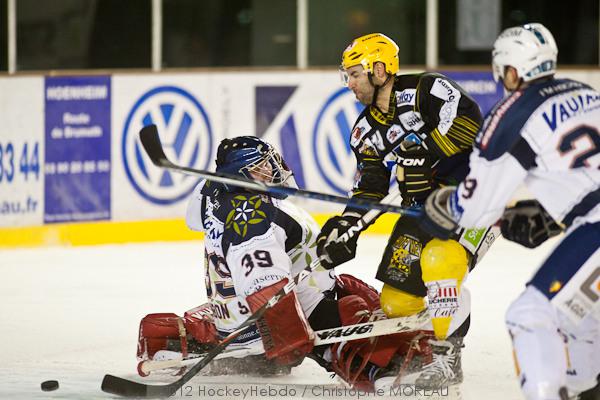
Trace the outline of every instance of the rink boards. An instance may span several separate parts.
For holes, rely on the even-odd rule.
[[[192,239],[200,236],[187,230],[183,221],[187,199],[197,182],[195,178],[162,170],[152,166],[140,145],[137,134],[142,126],[152,122],[158,126],[167,156],[177,163],[195,168],[212,170],[216,149],[221,139],[241,135],[256,135],[274,144],[294,171],[300,188],[346,196],[351,188],[355,172],[355,160],[348,144],[352,125],[362,108],[347,89],[341,87],[337,71],[263,71],[259,72],[205,72],[125,74],[82,76],[25,76],[0,78],[0,113],[3,123],[0,129],[0,247],[54,244],[85,244]],[[488,71],[445,72],[465,87],[486,112],[503,93]],[[321,221],[342,207],[323,202],[298,200]],[[594,85],[600,76],[595,72],[571,71],[567,75]],[[371,228],[371,232],[388,232],[396,217],[389,215]]]

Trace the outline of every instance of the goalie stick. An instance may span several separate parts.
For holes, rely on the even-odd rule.
[[[176,381],[165,385],[150,385],[133,381],[108,374],[104,376],[101,387],[103,391],[109,393],[126,397],[154,398],[169,397],[174,393],[193,377],[226,348],[228,344],[234,340],[250,326],[257,322],[264,314],[268,308],[272,307],[283,297],[294,289],[298,283],[305,278],[320,265],[318,258],[300,272],[271,298],[257,310],[235,330],[226,337]]]
[[[160,140],[157,126],[152,124],[143,127],[140,132],[140,139],[145,150],[152,162],[156,166],[206,179],[212,181],[253,190],[261,193],[298,196],[313,199],[327,201],[337,203],[368,210],[374,209],[386,212],[390,212],[417,217],[421,215],[421,210],[391,205],[379,202],[362,199],[349,198],[318,192],[270,184],[244,179],[237,176],[216,172],[211,172],[178,165],[175,164],[168,159],[165,154]]]
[[[235,330],[226,337],[176,381],[163,385],[150,385],[107,374],[103,378],[101,389],[105,392],[125,397],[152,398],[169,397],[191,379],[211,361],[224,351],[226,347],[250,326],[257,322],[264,314],[267,309],[275,305],[281,298],[294,289],[299,282],[309,276],[321,263],[317,259],[301,271],[269,300],[257,310]],[[381,214],[381,211],[373,209],[365,214],[359,221],[365,227]],[[383,199],[381,203],[390,203],[399,198],[399,192],[395,189]],[[342,235],[338,240],[347,240],[357,234],[356,230],[349,230],[346,235]],[[158,141],[159,151],[163,152]],[[156,133],[156,127],[152,132]]]
[[[415,315],[390,319],[385,319],[317,331],[315,331],[315,337],[314,346],[326,345],[341,342],[386,335],[421,329],[430,319],[428,310],[425,310]],[[180,358],[165,360],[149,360],[143,361],[138,364],[138,371],[141,376],[146,376],[153,371],[171,368],[179,368],[193,364],[204,355],[198,354],[184,359]],[[252,349],[245,348],[222,353],[214,359],[233,357],[241,357],[252,354]]]

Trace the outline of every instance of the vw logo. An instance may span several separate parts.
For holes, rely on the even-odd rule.
[[[127,177],[137,192],[148,201],[159,204],[172,204],[185,198],[193,191],[198,179],[191,176],[155,167],[145,153],[139,138],[139,131],[144,126],[153,124],[157,126],[166,156],[176,164],[198,169],[207,169],[212,150],[212,133],[208,116],[199,102],[189,93],[179,87],[171,86],[161,86],[148,91],[134,105],[125,122],[122,141],[122,156]]]
[[[332,189],[341,194],[345,194],[351,189],[356,169],[356,161],[350,146],[350,135],[352,127],[364,106],[357,102],[352,92],[346,88],[342,88],[329,97],[319,114],[313,130],[313,154],[315,154],[317,168],[319,172]]]

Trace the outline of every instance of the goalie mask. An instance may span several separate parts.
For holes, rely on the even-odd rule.
[[[231,139],[224,139],[220,144],[217,151],[216,170],[218,172],[241,176],[247,179],[258,181],[270,184],[289,186],[293,183],[292,172],[287,166],[279,153],[268,143],[254,136],[241,136]]]

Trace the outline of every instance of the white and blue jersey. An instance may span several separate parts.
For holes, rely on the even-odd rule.
[[[206,272],[206,287],[218,334],[221,338],[236,330],[250,315],[250,308],[246,300],[247,296],[286,278],[290,279],[316,259],[316,238],[321,229],[310,215],[287,200],[241,190],[237,192],[215,192],[203,181],[195,188],[187,208],[186,223],[190,229],[205,232]],[[334,273],[319,266],[308,278],[300,282],[295,290],[301,308],[308,318],[324,296],[324,292],[334,289]],[[230,347],[251,347],[259,352],[264,351],[258,330],[255,326],[244,332]]]
[[[517,188],[523,183],[551,216],[568,231],[529,283],[537,289],[574,322],[580,322],[588,313],[600,313],[600,202],[600,93],[580,82],[566,79],[549,79],[515,92],[501,101],[487,117],[477,139],[476,148],[470,158],[470,173],[450,198],[450,207],[455,219],[461,226],[470,227],[488,226],[498,220]]]
[[[502,215],[505,207],[518,187],[523,183],[555,220],[566,227],[576,224],[600,221],[600,93],[583,83],[566,79],[551,79],[530,86],[524,90],[516,91],[499,103],[486,118],[476,141],[476,147],[470,158],[470,173],[458,188],[451,200],[452,213],[461,226],[482,227],[494,224]]]

